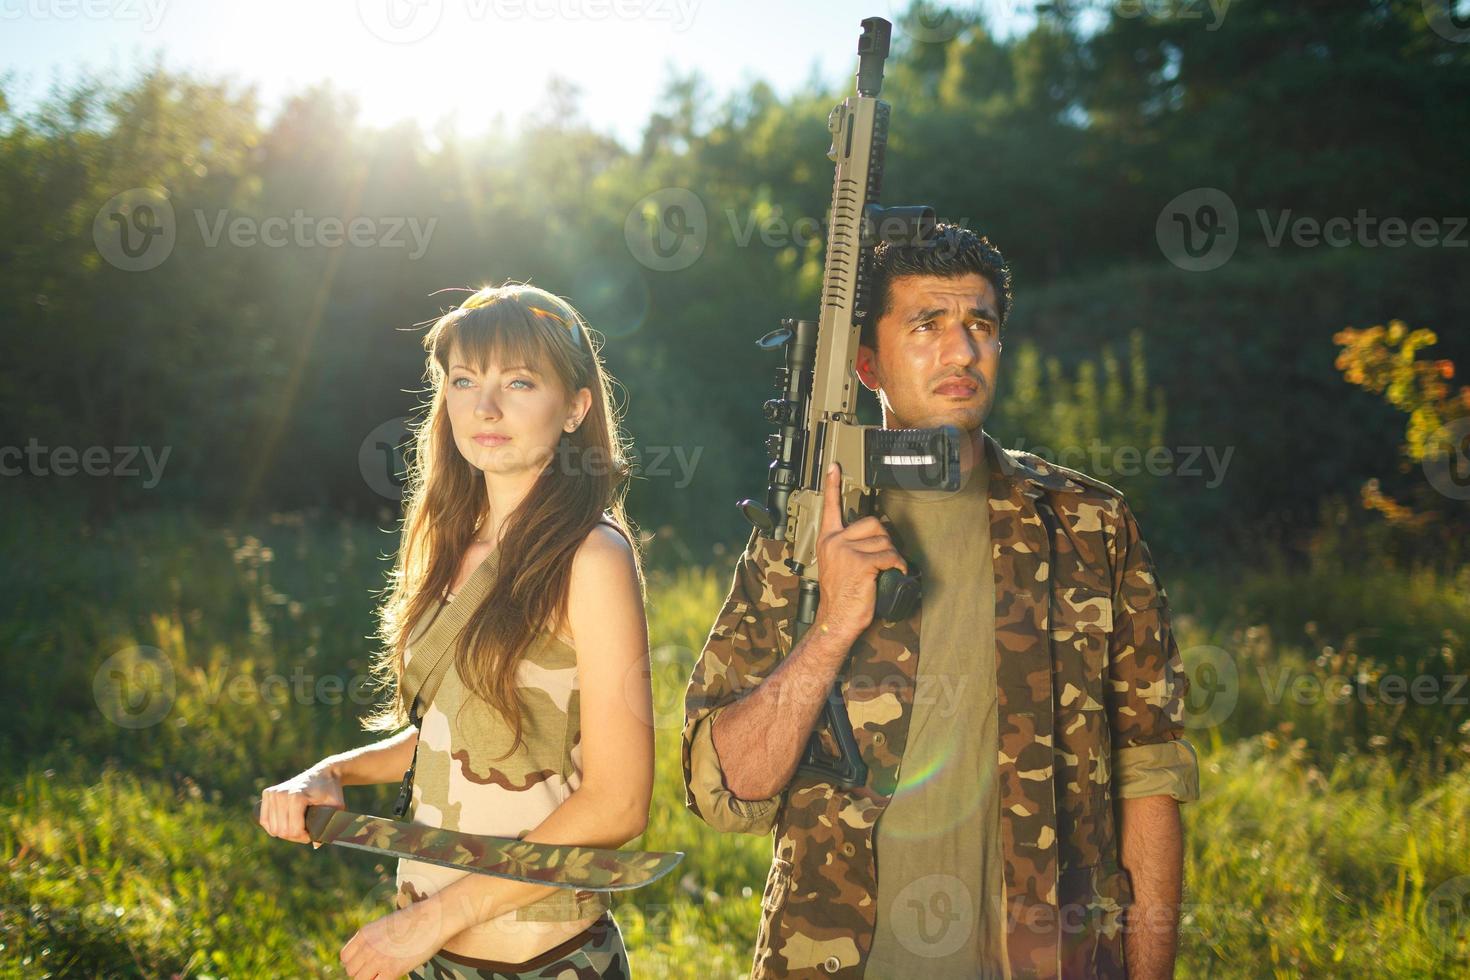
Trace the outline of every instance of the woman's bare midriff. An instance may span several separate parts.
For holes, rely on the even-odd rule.
[[[578,920],[556,921],[517,921],[513,911],[471,927],[453,937],[443,945],[443,949],[470,957],[513,963],[525,961],[563,942],[588,928],[600,915]]]

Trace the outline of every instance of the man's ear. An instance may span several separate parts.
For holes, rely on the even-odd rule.
[[[860,343],[855,360],[855,370],[859,380],[868,390],[875,392],[879,391],[879,385],[876,368],[876,352],[871,348]]]

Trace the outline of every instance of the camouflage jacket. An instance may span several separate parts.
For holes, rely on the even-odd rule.
[[[995,581],[1000,799],[1007,956],[1013,977],[1124,976],[1121,923],[1133,892],[1119,861],[1112,759],[1119,749],[1181,739],[1186,683],[1165,597],[1136,522],[1118,490],[1076,471],[1003,448],[985,433]],[[897,784],[915,692],[921,611],[895,625],[876,620],[856,642],[839,676],[859,750],[869,772],[865,786],[849,791],[800,773],[786,786],[774,815],[773,861],[765,886],[752,979],[797,976],[861,977],[874,932],[876,883],[875,826]],[[733,585],[690,678],[683,735],[686,806],[710,823],[691,781],[691,743],[701,721],[757,686],[791,649],[798,579],[785,565],[789,545],[753,534],[736,568]]]

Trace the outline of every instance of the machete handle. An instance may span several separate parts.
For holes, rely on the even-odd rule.
[[[306,831],[314,848],[318,848],[322,845],[320,838],[333,814],[341,808],[324,805],[309,804],[305,812],[305,823]],[[254,821],[259,825],[262,808],[262,800],[255,800],[253,808]]]

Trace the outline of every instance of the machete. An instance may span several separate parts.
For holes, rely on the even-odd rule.
[[[308,805],[305,815],[306,832],[314,844],[330,843],[374,853],[534,884],[599,891],[622,891],[647,885],[671,871],[683,857],[683,852],[646,852],[539,843],[516,838],[475,835],[356,813],[323,805]],[[260,802],[255,803],[256,823],[260,818]]]

